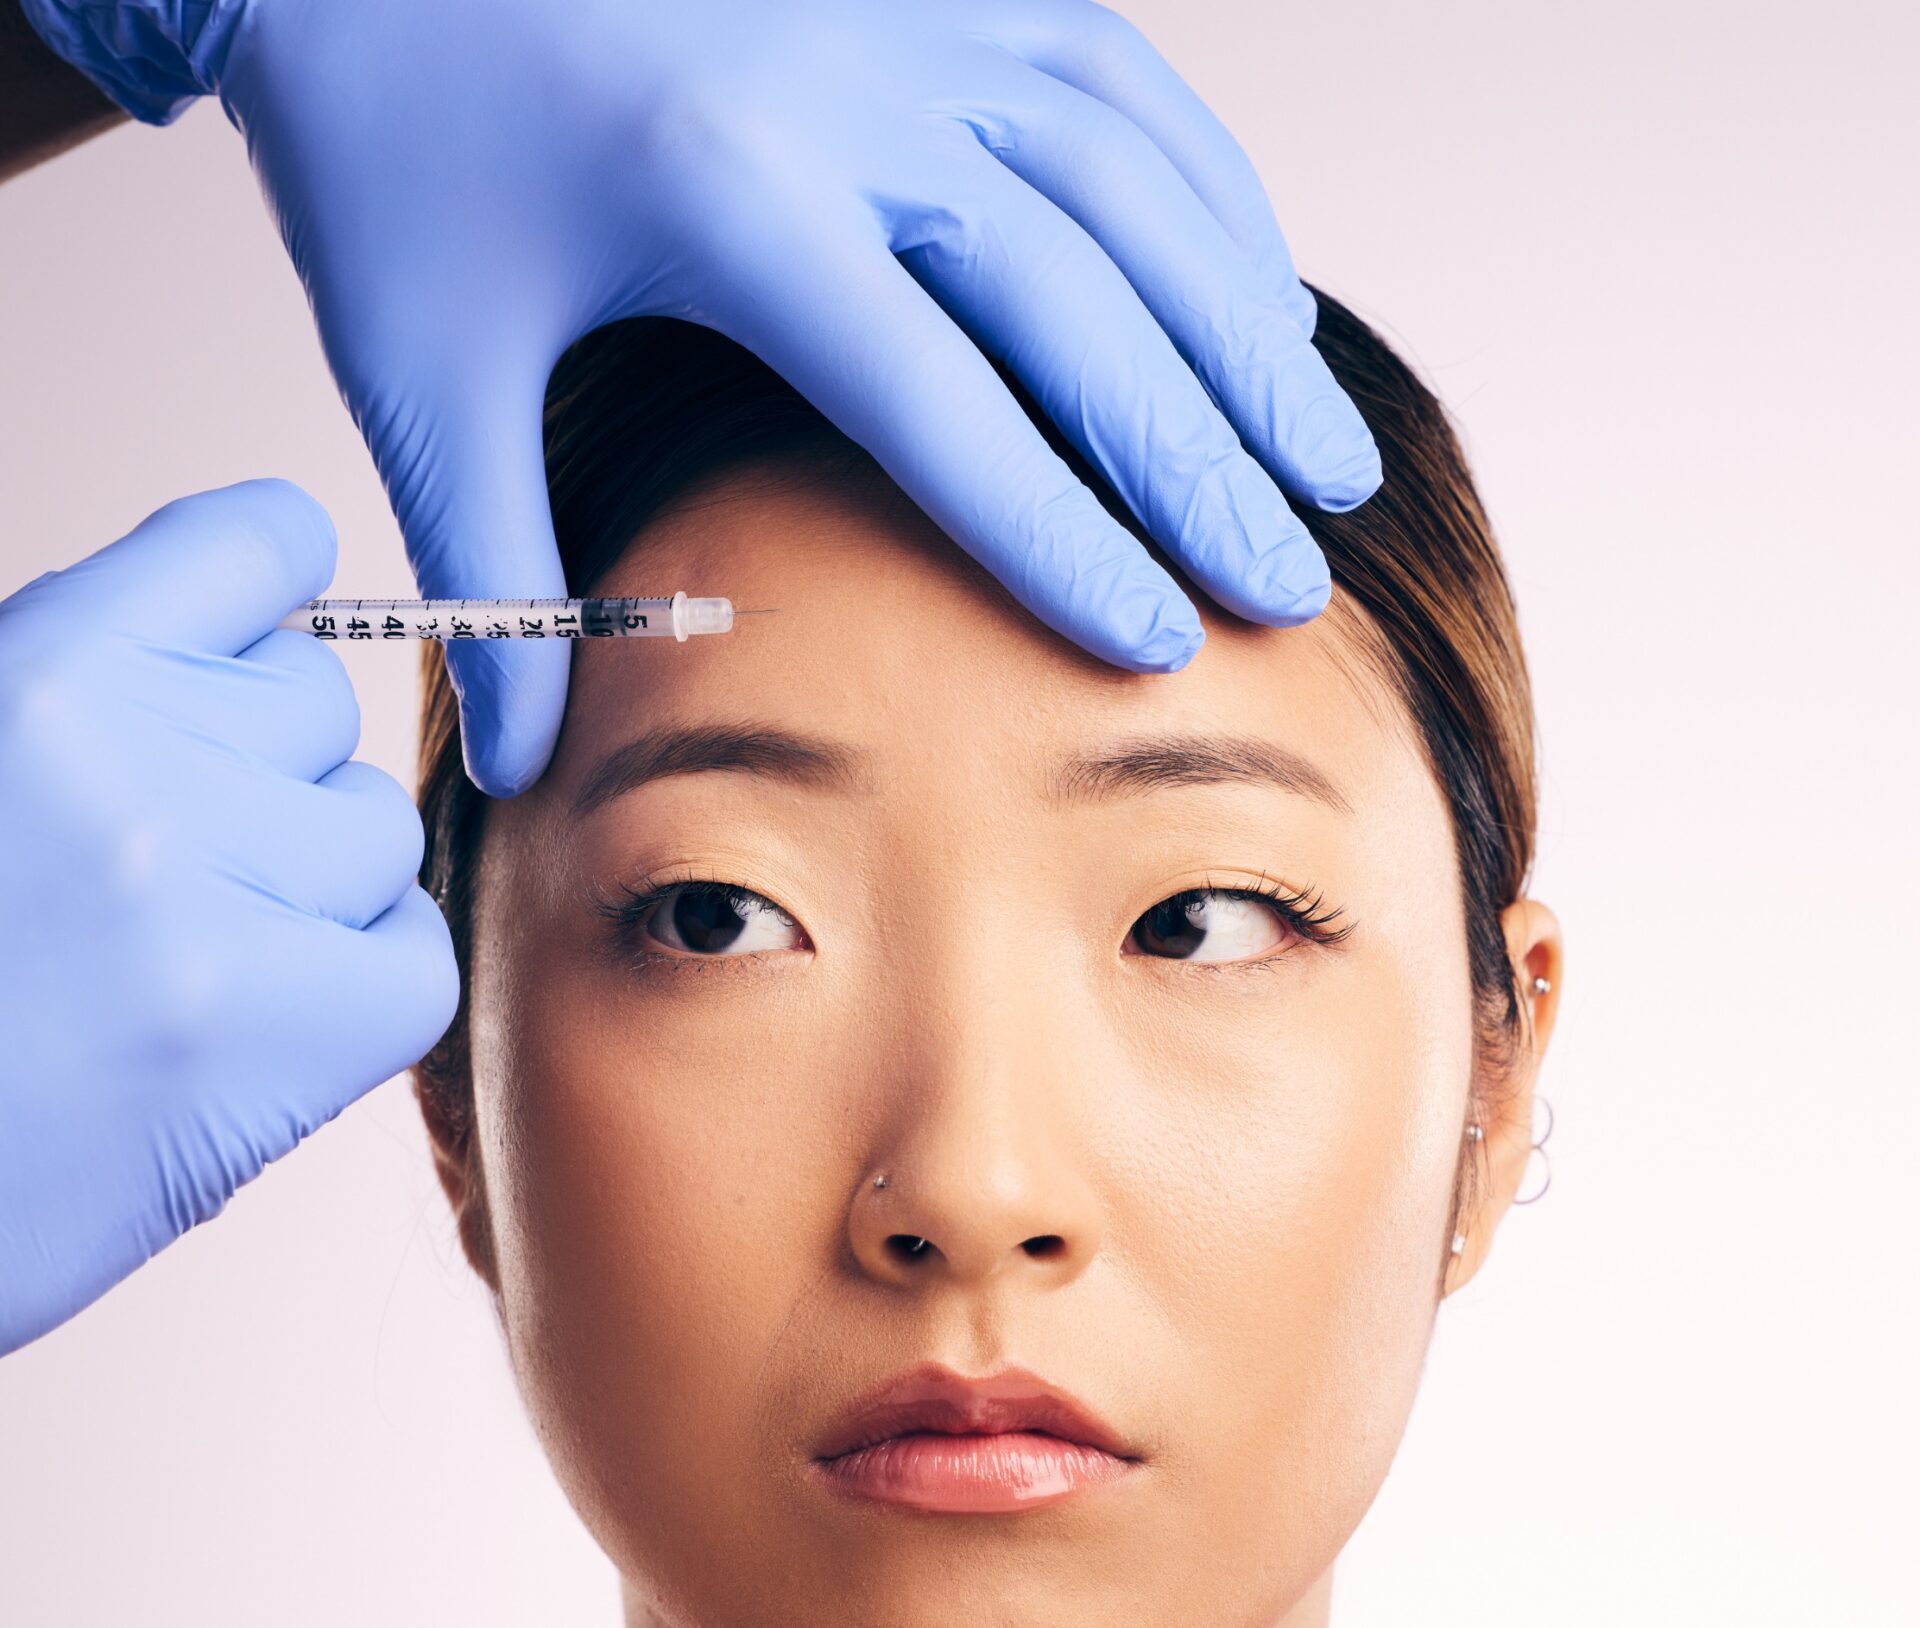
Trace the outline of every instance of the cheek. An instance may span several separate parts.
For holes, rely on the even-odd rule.
[[[531,1415],[571,1500],[617,1565],[671,1576],[712,1565],[715,1533],[764,1523],[748,1467],[787,1461],[792,1452],[757,1410],[763,1358],[777,1345],[794,1301],[835,1265],[834,1194],[824,1174],[846,1163],[808,1085],[846,1063],[820,1054],[835,1039],[765,990],[716,991],[731,973],[693,975],[705,987],[696,1001],[631,994],[608,972],[578,969],[560,955],[476,980],[475,1088],[509,1349]]]
[[[1200,1398],[1185,1437],[1196,1474],[1222,1477],[1247,1495],[1217,1515],[1246,1521],[1245,1542],[1256,1548],[1279,1534],[1330,1562],[1378,1491],[1405,1428],[1431,1332],[1472,1056],[1467,987],[1459,959],[1377,949],[1327,959],[1296,978],[1284,972],[1198,977],[1183,1017],[1134,1036],[1130,1071],[1159,1083],[1149,1134],[1139,1135],[1113,1191],[1131,1197],[1118,1241],[1152,1274]]]

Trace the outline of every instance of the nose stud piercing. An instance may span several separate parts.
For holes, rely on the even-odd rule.
[[[1482,1127],[1477,1123],[1469,1123],[1466,1132],[1466,1138],[1471,1142],[1479,1142],[1485,1137]]]
[[[874,1188],[879,1189],[884,1189],[888,1183],[888,1179],[886,1175],[882,1174],[875,1177],[873,1183]]]

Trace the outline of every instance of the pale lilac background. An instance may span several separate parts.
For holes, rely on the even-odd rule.
[[[1538,891],[1562,911],[1572,942],[1565,1020],[1543,1089],[1559,1111],[1550,1197],[1510,1219],[1488,1271],[1444,1310],[1421,1402],[1393,1475],[1340,1569],[1337,1625],[1910,1624],[1916,1420],[1916,864],[1916,298],[1914,8],[1906,4],[1240,5],[1154,2],[1132,12],[1243,138],[1267,179],[1304,269],[1386,326],[1458,412],[1511,561],[1539,686],[1547,802]],[[391,1083],[81,1319],[0,1365],[0,1621],[43,1624],[613,1623],[613,1579],[558,1495],[518,1407],[484,1300],[460,1263],[405,1087]],[[172,495],[265,473],[295,478],[331,507],[344,541],[339,590],[371,594],[408,585],[379,486],[324,371],[299,290],[219,110],[204,105],[169,132],[127,128],[0,190],[0,593],[96,548]],[[414,687],[405,653],[348,652],[366,710],[365,757],[410,776]]]

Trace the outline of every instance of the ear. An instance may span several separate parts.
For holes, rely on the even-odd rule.
[[[470,1123],[456,1125],[449,1118],[442,1093],[428,1085],[415,1070],[415,1092],[429,1136],[436,1174],[456,1219],[463,1251],[471,1267],[497,1296],[499,1287],[482,1166]]]
[[[1473,1209],[1458,1216],[1455,1229],[1466,1237],[1462,1252],[1450,1260],[1444,1290],[1450,1294],[1472,1279],[1490,1252],[1493,1236],[1525,1177],[1531,1151],[1535,1087],[1540,1065],[1553,1031],[1562,992],[1564,953],[1559,923],[1551,910],[1534,900],[1522,899],[1507,908],[1501,919],[1520,1008],[1520,1026],[1491,1110],[1478,1115],[1484,1135],[1484,1180],[1467,1189],[1477,1195]]]

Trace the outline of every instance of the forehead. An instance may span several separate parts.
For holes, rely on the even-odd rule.
[[[571,797],[604,753],[660,723],[772,725],[844,741],[871,752],[881,772],[919,765],[960,792],[965,785],[1042,773],[1066,753],[1101,750],[1119,740],[1195,735],[1261,739],[1306,759],[1351,803],[1423,821],[1446,818],[1410,719],[1395,694],[1366,623],[1337,593],[1331,609],[1306,627],[1278,631],[1237,621],[1191,590],[1208,633],[1200,654],[1178,675],[1134,675],[1105,664],[1044,627],[883,479],[821,483],[761,470],[713,484],[646,528],[590,592],[602,595],[727,595],[739,610],[772,609],[776,614],[740,617],[732,634],[688,640],[603,641],[577,646],[567,720],[546,785]]]

